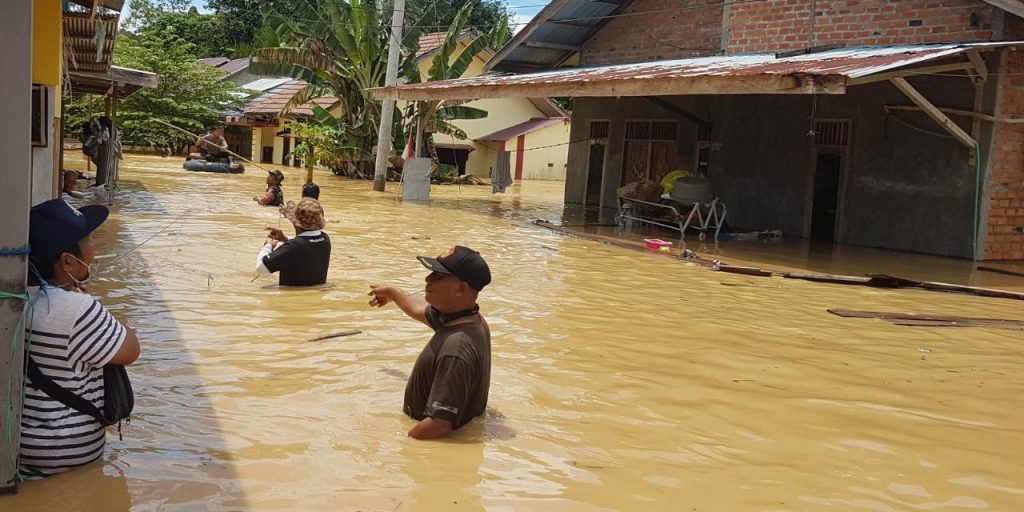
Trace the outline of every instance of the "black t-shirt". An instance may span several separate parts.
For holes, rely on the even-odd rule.
[[[264,266],[271,272],[280,272],[279,285],[286,286],[307,286],[324,284],[326,281],[330,258],[331,248],[330,239],[326,233],[321,232],[315,235],[297,236],[284,243],[263,259]]]
[[[489,392],[491,354],[489,326],[478,312],[445,322],[440,313],[429,305],[426,312],[429,324],[436,332],[416,360],[405,391],[404,413],[417,420],[431,417],[451,421],[455,430],[485,411]]]

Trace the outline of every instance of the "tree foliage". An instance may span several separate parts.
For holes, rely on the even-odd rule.
[[[460,10],[468,6],[471,10],[471,14],[465,23],[465,27],[474,29],[482,33],[492,32],[503,25],[507,25],[508,11],[504,2],[499,0],[409,0],[408,8],[417,20],[417,24],[421,26],[423,32],[445,32],[459,16]],[[499,47],[505,43],[510,36],[506,32],[502,39],[494,42]]]
[[[448,28],[445,39],[433,57],[426,77],[426,81],[434,81],[456,79],[462,77],[476,56],[488,48],[493,48],[508,38],[509,27],[506,16],[492,30],[475,38],[462,49],[459,39],[466,29],[474,10],[471,2],[461,8]],[[433,148],[433,133],[447,134],[460,139],[467,138],[466,133],[451,122],[462,119],[481,119],[488,115],[486,111],[457,102],[419,101],[411,105],[407,115],[409,122],[408,130],[414,130],[417,123],[425,127],[432,157],[437,160],[436,153]],[[420,81],[419,70],[407,70],[406,76],[407,82],[415,83]]]
[[[173,26],[158,35],[145,30],[139,35],[123,34],[115,48],[114,61],[116,65],[153,72],[159,76],[158,87],[141,90],[121,102],[117,114],[127,144],[159,148],[178,148],[192,140],[189,136],[156,123],[150,118],[156,118],[194,133],[202,133],[206,126],[216,123],[224,110],[238,109],[242,102],[241,90],[232,82],[220,80],[224,73],[209,66],[196,65],[195,46],[177,35]]]
[[[289,106],[303,104],[314,98],[329,96],[338,99],[341,110],[339,147],[368,149],[372,147],[376,138],[380,116],[380,104],[371,97],[369,89],[383,85],[386,69],[390,27],[390,17],[379,0],[280,0],[264,6],[264,20],[279,34],[280,46],[254,50],[250,72],[271,76],[288,76],[306,81],[309,85],[295,96]],[[410,65],[419,33],[414,27],[403,34],[405,65]]]

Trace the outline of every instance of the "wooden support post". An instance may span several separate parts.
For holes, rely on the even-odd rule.
[[[894,85],[925,112],[930,117],[943,127],[949,133],[960,142],[973,150],[976,146],[976,141],[921,94],[902,77],[894,77],[889,80]]]
[[[93,116],[93,95],[89,93],[88,97],[87,116],[87,122],[91,123]],[[87,157],[86,160],[86,173],[88,174],[91,170],[91,158]]]
[[[4,71],[4,77],[0,84],[0,112],[5,122],[0,128],[0,152],[5,160],[4,182],[0,190],[0,213],[4,226],[0,231],[0,248],[23,248],[28,243],[28,220],[31,192],[31,127],[32,2],[13,2],[6,4],[0,20],[0,32],[5,36],[5,49],[0,54],[0,66]],[[20,323],[25,305],[24,301],[17,298],[0,298],[0,369],[0,476],[0,494],[17,492],[18,482],[18,464],[24,367],[24,328]],[[12,294],[23,294],[26,290],[27,256],[23,255],[0,256],[0,291]]]

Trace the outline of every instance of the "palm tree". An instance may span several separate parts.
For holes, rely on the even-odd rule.
[[[456,55],[460,40],[473,9],[473,3],[468,3],[462,7],[450,26],[444,41],[433,58],[426,77],[427,81],[449,80],[462,77],[475,57],[485,49],[496,47],[507,39],[509,29],[507,17],[496,27],[484,34],[477,37]],[[421,140],[425,142],[433,160],[437,163],[438,157],[433,142],[433,133],[447,134],[459,139],[467,138],[465,132],[450,122],[462,119],[479,119],[488,116],[487,112],[481,109],[465,105],[459,101],[435,101],[418,101],[410,106],[406,116],[410,118],[409,130],[417,133],[414,143]],[[420,83],[419,70],[406,68],[406,83]],[[425,131],[426,139],[422,138]]]
[[[352,151],[339,158],[360,162],[371,159],[367,157],[375,139],[380,112],[380,104],[372,99],[368,90],[384,84],[390,20],[381,14],[382,4],[377,0],[283,0],[265,4],[263,11],[266,21],[280,37],[280,46],[256,49],[253,53],[250,71],[257,74],[276,76],[288,76],[305,81],[309,84],[291,99],[286,109],[306,103],[315,98],[329,96],[337,98],[341,109],[339,136],[344,138],[338,143],[338,148],[366,148],[361,151]],[[412,54],[420,32],[414,27],[402,36],[407,63]],[[318,121],[324,112],[317,111]]]

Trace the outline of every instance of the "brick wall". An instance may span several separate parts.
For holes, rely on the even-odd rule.
[[[986,230],[986,242],[984,252],[984,260],[1024,260],[1024,125],[1018,124],[998,123],[994,133],[989,215],[987,219],[982,219],[981,229]],[[1010,51],[1007,56],[1005,66],[998,70],[1000,74],[999,113],[1001,117],[1024,117],[1024,51]],[[1024,22],[1017,18],[1007,17],[1006,38],[1018,38],[1024,36]]]
[[[988,40],[992,38],[992,24],[995,8],[979,0],[815,0],[814,38],[812,42],[810,17],[812,0],[766,0],[734,3],[728,7],[726,53],[771,52],[801,49],[811,46],[837,45],[844,46],[908,44]]]
[[[591,65],[642,62],[657,60],[720,54],[723,7],[721,0],[637,0],[618,17],[613,19],[592,38],[583,45],[580,55],[581,65]]]

